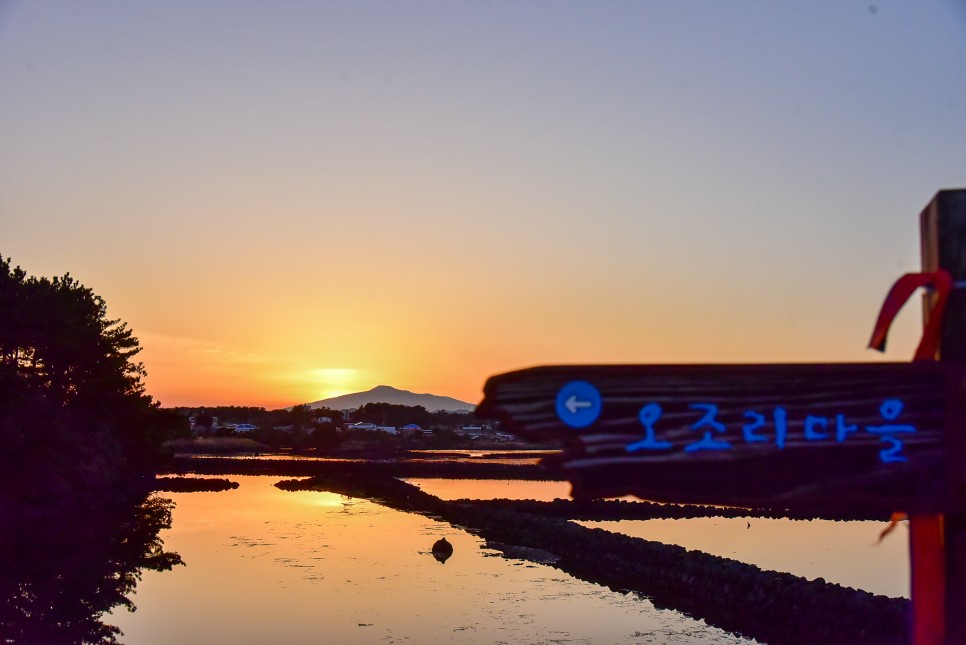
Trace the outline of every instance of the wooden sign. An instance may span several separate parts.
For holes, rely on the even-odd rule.
[[[657,501],[785,508],[860,509],[864,511],[942,512],[963,495],[953,495],[945,456],[951,424],[963,422],[948,412],[966,401],[966,368],[936,363],[873,363],[865,364],[727,365],[622,365],[537,367],[489,378],[477,415],[499,418],[508,430],[530,439],[562,438],[566,449],[556,463],[573,486],[575,499],[630,494]]]

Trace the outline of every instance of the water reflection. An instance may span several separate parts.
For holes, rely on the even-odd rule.
[[[602,521],[581,521],[577,523],[592,528],[601,528],[630,536],[677,545],[753,564],[768,570],[785,571],[810,579],[821,577],[830,582],[892,597],[909,597],[909,581],[908,535],[906,531],[897,532],[878,543],[878,536],[885,524],[881,522],[863,521],[791,520],[787,519],[707,517],[709,518]]]
[[[466,449],[468,450],[410,450],[408,456],[409,461],[428,461],[437,463],[443,461],[462,463],[486,463],[516,465],[537,465],[547,456],[558,454],[561,451],[551,450],[523,450],[507,451]]]
[[[236,645],[276,642],[399,643],[592,642],[621,643],[748,643],[677,612],[656,609],[650,602],[575,579],[555,569],[519,559],[505,559],[476,536],[430,518],[396,511],[365,500],[324,492],[286,492],[273,487],[278,477],[231,477],[241,484],[240,489],[218,493],[171,494],[178,504],[172,529],[165,532],[165,541],[192,564],[168,574],[146,574],[138,589],[138,613],[115,616],[130,645],[226,642]],[[444,567],[430,556],[431,546],[444,537],[454,548]]]
[[[892,597],[909,597],[908,532],[900,529],[879,543],[878,538],[886,523],[870,521],[843,521],[704,517],[706,518],[603,521],[578,521],[582,525],[697,550],[757,565],[763,569],[788,572],[811,579],[822,577],[828,581]],[[460,499],[485,500],[499,499],[549,501],[569,498],[570,483],[555,481],[482,480],[459,480],[435,478],[408,478],[407,482],[446,501]]]
[[[115,606],[134,611],[134,604],[130,598],[144,570],[165,571],[182,562],[179,554],[165,551],[158,533],[171,525],[172,500],[151,496],[139,503],[108,512],[77,514],[60,523],[38,518],[4,517],[0,531],[0,641],[8,643],[115,643],[120,630],[102,620],[103,614]]]
[[[288,462],[292,461],[328,463],[385,463],[408,462],[453,463],[480,463],[518,465],[537,465],[544,458],[561,452],[552,450],[527,450],[503,451],[465,449],[467,450],[411,450],[398,455],[381,458],[345,456],[327,456],[288,454],[253,455],[249,454],[234,455],[230,454],[197,454],[183,455],[195,460],[242,461],[259,462]]]
[[[496,480],[431,478],[405,478],[404,481],[417,486],[422,490],[443,500],[448,501],[459,499],[485,500],[498,499],[549,501],[556,499],[569,499],[571,486],[568,482],[560,481]]]

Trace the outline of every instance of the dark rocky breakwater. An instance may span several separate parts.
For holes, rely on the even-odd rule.
[[[539,481],[566,481],[552,466],[478,462],[474,463],[433,460],[392,459],[382,460],[296,460],[267,457],[238,458],[177,456],[171,462],[168,474],[223,475],[272,475],[292,477],[322,477],[328,480],[350,482],[398,478],[493,479]],[[795,511],[777,508],[763,508],[749,509],[691,504],[666,504],[612,500],[557,500],[550,502],[527,500],[492,500],[473,503],[568,519],[603,520],[704,517],[742,517],[747,516],[796,519],[871,520],[886,521],[890,516],[879,511],[841,513],[834,510],[816,508]]]
[[[158,492],[215,492],[235,489],[239,487],[238,483],[221,478],[183,477],[157,477],[154,483],[154,490]]]
[[[498,463],[471,463],[441,460],[386,459],[382,460],[347,459],[343,460],[283,459],[268,457],[196,457],[180,455],[172,458],[168,471],[172,474],[243,475],[314,476],[339,477],[347,479],[409,477],[431,477],[461,479],[496,479],[557,480],[557,476],[541,466]]]
[[[420,513],[465,528],[495,545],[515,545],[518,554],[531,551],[555,555],[544,561],[576,577],[620,591],[635,592],[647,597],[658,607],[673,608],[724,629],[768,643],[811,644],[907,643],[908,600],[884,597],[818,580],[810,581],[792,574],[766,571],[749,564],[679,547],[583,527],[567,520],[563,504],[453,501],[447,502],[391,477],[347,477],[343,473],[278,483],[283,490],[323,490],[372,499],[398,510]],[[558,507],[554,516],[535,511],[533,504],[541,508]],[[569,513],[578,512],[581,505],[569,504]]]

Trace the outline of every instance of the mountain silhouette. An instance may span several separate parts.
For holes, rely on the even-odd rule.
[[[358,408],[368,403],[386,403],[411,406],[423,406],[426,410],[433,412],[441,410],[470,412],[475,409],[476,405],[453,398],[425,393],[415,393],[385,385],[380,385],[368,391],[343,395],[308,403],[311,408],[325,407],[336,410],[342,410]]]

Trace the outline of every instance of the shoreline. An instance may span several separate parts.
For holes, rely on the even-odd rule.
[[[324,477],[333,481],[343,479],[348,482],[385,479],[428,478],[482,480],[567,481],[549,466],[530,464],[488,463],[483,457],[465,461],[449,461],[445,459],[419,459],[341,460],[290,459],[267,456],[250,457],[198,456],[175,456],[169,466],[158,475],[173,476],[186,474],[211,476],[262,475],[285,477]],[[595,520],[639,519],[673,519],[691,517],[754,517],[800,519],[823,519],[835,521],[872,520],[889,521],[889,515],[878,511],[841,513],[816,510],[792,510],[780,508],[747,508],[689,504],[669,504],[644,501],[604,500],[569,500],[546,502],[531,500],[492,500],[474,502],[479,504],[568,519]]]
[[[577,578],[623,592],[634,592],[661,608],[671,608],[736,634],[767,642],[796,643],[906,643],[909,600],[873,594],[817,579],[811,581],[789,573],[764,570],[757,566],[680,547],[581,526],[569,520],[600,520],[717,517],[781,517],[793,519],[816,519],[815,514],[793,513],[780,509],[748,509],[616,500],[539,502],[532,500],[442,500],[404,481],[403,477],[466,479],[560,480],[542,466],[432,461],[324,461],[272,459],[190,458],[176,459],[177,471],[197,475],[259,475],[299,477],[275,483],[281,490],[322,490],[371,500],[397,510],[429,516],[475,534],[506,555],[548,564]],[[867,517],[830,517],[834,520],[887,519],[877,513]]]
[[[539,554],[539,561],[581,579],[623,592],[633,592],[650,600],[658,608],[672,608],[730,632],[768,642],[799,644],[824,643],[906,643],[909,600],[882,596],[828,582],[821,578],[810,581],[793,574],[764,570],[757,566],[676,546],[626,536],[597,528],[587,528],[564,519],[513,509],[511,505],[461,500],[446,502],[400,480],[390,478],[352,479],[319,476],[308,479],[282,481],[275,485],[284,490],[321,490],[368,499],[401,511],[419,513],[481,536],[491,546],[523,560],[529,552]]]

